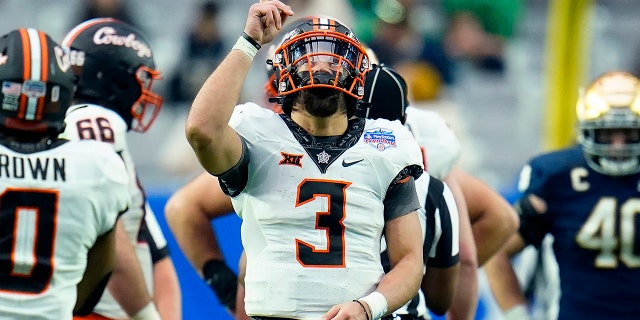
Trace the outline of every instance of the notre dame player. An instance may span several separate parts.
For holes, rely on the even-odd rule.
[[[519,186],[524,195],[516,204],[521,220],[520,229],[494,258],[485,265],[491,288],[498,303],[508,319],[527,319],[525,301],[508,259],[527,245],[540,246],[546,234],[553,235],[553,249],[558,263],[561,295],[559,302],[558,319],[637,319],[640,312],[640,256],[638,235],[640,204],[640,80],[627,72],[613,71],[600,75],[581,94],[577,104],[577,145],[535,157],[521,171]]]

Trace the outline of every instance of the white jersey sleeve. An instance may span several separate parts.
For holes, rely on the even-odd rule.
[[[146,239],[142,236],[143,231],[142,227],[146,214],[153,214],[149,209],[142,186],[138,179],[135,165],[127,141],[128,128],[126,123],[120,115],[113,110],[94,104],[79,104],[69,108],[65,117],[66,128],[61,136],[70,140],[95,140],[109,143],[122,159],[129,175],[129,182],[130,208],[120,217],[130,241],[134,247],[143,272],[147,289],[152,294],[153,292],[153,267],[150,249]],[[126,318],[127,314],[123,311],[108,290],[105,293],[96,307],[95,312],[110,318]]]
[[[25,154],[0,146],[0,229],[0,242],[9,245],[0,245],[0,263],[8,268],[0,268],[0,309],[4,315],[11,314],[10,319],[70,319],[76,298],[76,286],[83,276],[86,266],[87,253],[99,236],[112,229],[119,213],[124,211],[129,205],[129,196],[127,190],[128,176],[121,160],[108,145],[93,141],[83,141],[65,143],[44,151]]]
[[[383,201],[391,183],[407,167],[421,168],[422,158],[419,147],[408,130],[401,123],[384,120],[357,120],[361,127],[354,127],[357,122],[350,122],[350,131],[332,144],[324,144],[277,114],[253,104],[244,104],[236,107],[230,123],[246,142],[249,158],[248,181],[242,192],[232,198],[234,207],[243,220],[241,229],[242,241],[247,254],[246,293],[245,302],[247,313],[253,315],[307,319],[318,319],[333,305],[362,297],[374,290],[383,274],[380,257],[380,242],[385,222]]]
[[[438,179],[443,179],[447,176],[458,161],[461,153],[460,143],[453,131],[442,117],[434,111],[424,110],[409,106],[406,111],[407,115],[405,124],[413,134],[425,155],[425,170]]]

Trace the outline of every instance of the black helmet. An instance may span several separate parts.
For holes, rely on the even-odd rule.
[[[6,34],[0,38],[0,80],[2,84],[0,116],[0,128],[4,131],[12,131],[29,132],[28,136],[54,136],[64,130],[64,118],[71,101],[74,90],[74,77],[71,71],[67,53],[62,47],[43,32],[35,29],[20,28]]]
[[[115,111],[124,119],[130,129],[140,132],[144,132],[150,127],[160,110],[162,103],[162,97],[151,91],[153,81],[161,78],[159,71],[155,70],[155,63],[149,43],[138,29],[117,19],[109,18],[97,18],[83,22],[71,30],[65,37],[62,44],[70,49],[70,59],[75,74],[79,77],[76,95],[76,100],[99,104]]]
[[[396,120],[405,121],[405,111],[409,104],[407,96],[408,96],[406,83],[402,76],[398,74],[395,70],[383,64],[381,64],[368,73],[365,80],[365,94],[356,112],[356,116],[363,118],[368,118],[373,119],[382,118],[390,120]]]

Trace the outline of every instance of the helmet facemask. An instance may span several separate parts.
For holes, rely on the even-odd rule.
[[[630,74],[621,72],[606,73],[596,80],[587,90],[582,92],[577,105],[578,123],[578,140],[582,146],[587,163],[596,171],[607,175],[618,176],[633,174],[640,171],[640,82]]]
[[[153,92],[152,87],[154,80],[158,80],[162,78],[160,72],[144,66],[140,66],[136,72],[136,78],[140,86],[141,94],[137,101],[134,102],[131,108],[131,114],[133,118],[131,125],[131,130],[138,132],[146,132],[155,120],[161,108],[163,101],[162,96]]]
[[[287,96],[305,89],[318,89],[322,88],[331,90],[313,90],[320,95],[335,94],[336,90],[343,93],[357,101],[364,95],[364,76],[370,68],[369,60],[365,50],[348,28],[343,26],[334,20],[326,19],[313,19],[302,23],[287,36],[279,47],[275,50],[272,62],[274,68],[279,97],[287,98]]]

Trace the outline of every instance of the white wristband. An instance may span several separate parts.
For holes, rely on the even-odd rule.
[[[253,60],[258,51],[258,49],[246,39],[244,37],[240,36],[235,44],[231,49],[235,49],[239,50],[244,53],[248,56]]]
[[[152,301],[143,308],[135,314],[132,317],[133,320],[161,320],[161,317],[155,306],[156,305]]]
[[[377,320],[381,318],[386,314],[388,307],[387,301],[385,297],[379,292],[375,291],[364,297],[358,300],[365,302],[369,307],[371,314],[372,320]]]
[[[530,319],[528,313],[527,308],[525,305],[519,304],[507,310],[503,313],[503,316],[504,320],[526,320]]]

